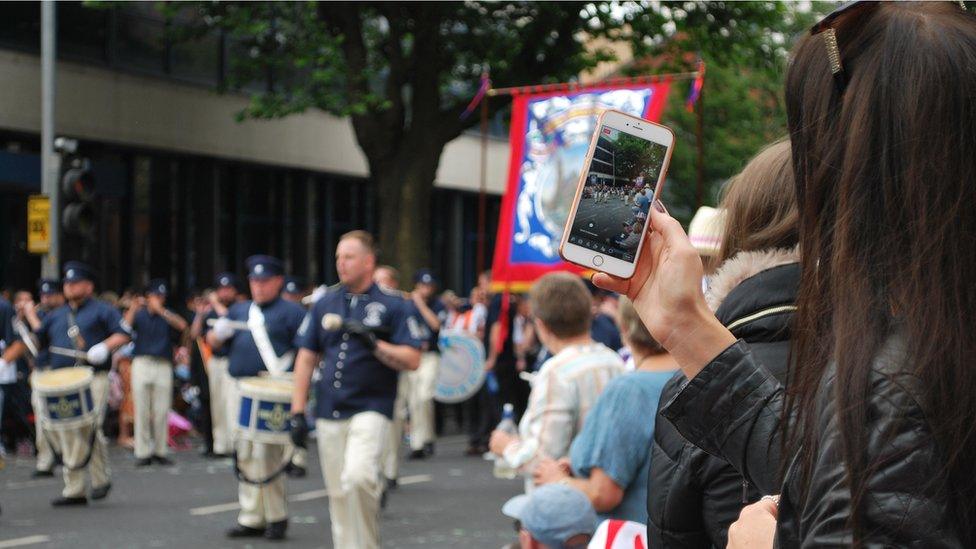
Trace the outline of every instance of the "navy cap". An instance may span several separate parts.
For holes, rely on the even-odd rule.
[[[298,294],[302,293],[302,289],[303,285],[301,279],[297,277],[293,276],[286,276],[284,279],[284,284],[283,291],[287,293],[294,294]]]
[[[238,281],[236,275],[230,272],[220,272],[215,278],[214,283],[216,287],[233,287],[236,289],[238,285]]]
[[[420,283],[432,285],[437,285],[437,280],[429,269],[420,269],[415,273],[414,278],[414,283]]]
[[[41,279],[38,283],[39,295],[49,295],[61,293],[61,282],[53,279]]]
[[[148,294],[156,294],[166,296],[168,292],[168,288],[165,279],[152,279],[147,287],[146,292]]]
[[[264,279],[276,276],[280,276],[284,274],[283,266],[281,261],[274,257],[266,255],[254,255],[246,259],[246,265],[249,279]]]
[[[63,270],[63,282],[75,282],[83,280],[94,281],[95,278],[93,269],[85,263],[78,261],[69,261],[65,263]]]

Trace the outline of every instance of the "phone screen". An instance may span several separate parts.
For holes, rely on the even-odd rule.
[[[633,262],[654,196],[654,190],[667,155],[667,146],[602,125],[585,180],[581,198],[568,239],[569,243],[628,262]]]

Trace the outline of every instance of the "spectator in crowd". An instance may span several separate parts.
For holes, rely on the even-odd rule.
[[[792,323],[799,280],[798,219],[789,140],[781,140],[764,149],[727,185],[721,205],[723,224],[716,232],[719,266],[711,281],[706,300],[719,319],[737,337],[751,345],[753,354],[780,382],[785,384]],[[650,490],[648,495],[649,537],[653,547],[724,547],[727,542],[727,528],[737,517],[743,504],[757,501],[762,496],[725,460],[710,455],[686,441],[667,420],[659,417],[656,423],[651,463]],[[679,373],[667,384],[660,402],[665,404],[680,391],[685,378]]]
[[[526,477],[526,491],[532,488],[532,473],[539,460],[546,458],[558,459],[567,455],[572,440],[579,433],[588,414],[610,380],[623,373],[623,363],[616,352],[590,338],[590,328],[592,303],[590,294],[580,278],[567,272],[550,273],[539,279],[532,288],[530,297],[536,332],[540,340],[554,354],[546,362],[533,380],[528,407],[520,422],[517,437],[496,429],[492,434],[489,447],[493,453],[506,459],[511,467],[522,470]]]
[[[624,343],[631,350],[637,366],[636,371],[625,374],[610,381],[587,417],[582,430],[572,443],[567,460],[543,459],[535,471],[536,484],[564,483],[581,491],[588,497],[601,519],[618,519],[645,523],[647,519],[647,492],[658,488],[648,485],[648,474],[651,457],[650,449],[655,427],[653,417],[649,422],[646,410],[656,408],[662,389],[677,370],[677,365],[660,344],[650,336],[629,300],[622,298],[618,316]]]
[[[515,520],[515,526],[519,536],[519,543],[516,547],[523,549],[581,549],[587,546],[596,528],[597,521],[595,512],[586,496],[576,489],[561,484],[554,484],[541,487],[530,494],[518,495],[506,502],[502,509],[503,514]]]
[[[631,280],[618,280],[602,274],[594,278],[602,287],[629,294],[651,334],[663,341],[689,380],[662,412],[690,442],[729,461],[761,493],[772,496],[744,508],[729,530],[729,547],[880,546],[972,547],[976,542],[976,477],[971,473],[976,456],[976,378],[971,363],[976,351],[976,296],[971,282],[976,269],[971,240],[976,228],[974,175],[976,171],[976,72],[969,68],[976,57],[976,16],[955,3],[861,3],[847,4],[823,19],[796,45],[788,71],[785,92],[797,193],[801,269],[788,392],[750,350],[712,314],[700,289],[701,261],[679,224],[658,201],[650,211],[654,232]]]

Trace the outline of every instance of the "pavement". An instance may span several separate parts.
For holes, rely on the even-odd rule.
[[[61,477],[32,480],[33,459],[8,457],[5,470],[0,471],[0,549],[12,547],[91,548],[182,548],[315,547],[332,548],[327,502],[315,449],[309,450],[309,475],[303,479],[287,479],[290,523],[286,542],[227,540],[223,532],[235,524],[238,507],[231,460],[206,460],[194,450],[173,453],[174,467],[135,468],[131,452],[114,446],[111,451],[113,490],[107,499],[77,508],[52,508],[49,501],[61,493]],[[496,549],[517,539],[510,520],[499,512],[503,502],[523,489],[521,480],[501,480],[493,478],[491,461],[463,456],[466,439],[457,436],[438,439],[436,456],[421,461],[402,461],[400,487],[391,493],[380,523],[383,548],[435,548]]]

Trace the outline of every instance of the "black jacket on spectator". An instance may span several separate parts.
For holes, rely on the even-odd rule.
[[[724,457],[763,494],[779,494],[776,546],[782,548],[807,547],[845,547],[853,545],[854,536],[848,521],[852,514],[834,392],[836,366],[827,366],[817,397],[816,449],[806,486],[801,483],[798,449],[791,449],[789,456],[779,457],[784,395],[783,385],[762,364],[763,359],[753,352],[753,345],[738,341],[709,363],[661,411],[689,441],[713,455]],[[963,547],[960,534],[951,518],[949,496],[951,492],[944,473],[945,462],[925,415],[922,381],[906,361],[905,341],[896,328],[876,355],[871,366],[867,401],[868,437],[865,461],[877,465],[867,476],[868,492],[860,509],[860,544],[865,547],[905,547],[950,548]],[[784,479],[780,481],[779,460],[789,460]]]
[[[655,427],[648,492],[648,547],[726,548],[728,526],[736,520],[742,507],[759,499],[762,494],[749,484],[737,470],[725,460],[708,454],[690,443],[659,412]],[[755,357],[781,382],[785,381],[789,351],[790,323],[793,314],[799,276],[798,256],[795,250],[771,250],[759,252],[743,252],[725,262],[712,278],[707,298],[718,318],[737,337],[749,343]],[[662,408],[684,387],[685,377],[679,371],[665,388],[660,399]]]

